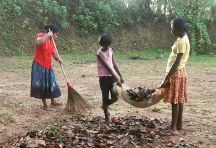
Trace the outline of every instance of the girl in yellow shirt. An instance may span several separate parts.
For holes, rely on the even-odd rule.
[[[183,107],[185,102],[187,102],[187,90],[186,73],[185,66],[187,62],[189,56],[190,46],[189,40],[187,34],[187,26],[186,21],[182,18],[177,18],[171,21],[171,32],[177,39],[172,47],[172,50],[167,63],[166,74],[165,78],[161,85],[161,87],[165,87],[164,102],[171,103],[172,107],[172,117],[171,126],[167,129],[161,132],[161,134],[166,135],[176,135],[178,134],[177,130],[181,130],[182,128]]]

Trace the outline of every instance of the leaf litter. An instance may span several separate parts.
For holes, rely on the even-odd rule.
[[[80,147],[95,147],[100,148],[109,147],[113,148],[118,147],[155,147],[156,144],[159,147],[170,147],[172,144],[172,147],[185,147],[190,148],[197,147],[192,144],[186,144],[184,140],[178,142],[170,141],[170,137],[164,137],[160,136],[161,130],[168,124],[167,120],[160,118],[150,118],[143,116],[126,116],[119,118],[113,117],[110,124],[105,124],[104,120],[101,116],[91,117],[80,115],[65,119],[60,125],[56,124],[39,131],[30,131],[24,136],[17,138],[10,146],[17,147],[23,147],[21,148],[30,147],[44,147],[48,148],[53,147],[57,148]]]

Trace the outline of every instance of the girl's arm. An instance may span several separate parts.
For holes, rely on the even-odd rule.
[[[168,81],[170,77],[177,69],[181,60],[183,53],[178,53],[174,63],[173,64],[169,71],[166,75],[161,85],[163,87]]]
[[[53,54],[52,54],[54,59],[60,63],[58,64],[62,64],[62,61],[61,60],[55,51],[54,50]]]
[[[121,74],[115,61],[114,55],[113,57],[112,55],[112,59],[114,67],[114,68],[120,77],[120,80],[122,84],[124,81]]]
[[[118,77],[117,76],[114,71],[110,68],[104,59],[103,55],[100,53],[98,53],[97,56],[98,60],[105,66],[106,70],[108,70],[110,72],[112,76],[114,76],[117,81],[119,81]]]
[[[42,37],[38,37],[36,41],[36,45],[39,46],[48,38],[52,36],[53,36],[53,34],[51,30],[50,32],[49,32],[45,35]]]

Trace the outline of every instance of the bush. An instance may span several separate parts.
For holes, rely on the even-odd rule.
[[[45,24],[52,22],[58,24],[63,29],[68,29],[75,25],[77,30],[82,34],[101,32],[111,32],[125,25],[132,25],[138,23],[144,23],[149,22],[153,23],[158,22],[170,22],[170,20],[177,16],[185,18],[189,25],[189,35],[191,43],[191,49],[197,53],[205,54],[208,53],[214,53],[216,48],[215,44],[210,40],[207,28],[207,24],[216,22],[216,4],[215,0],[192,0],[194,1],[184,0],[181,1],[177,0],[127,0],[127,2],[122,0],[72,0],[28,0],[0,0],[0,30],[1,28],[0,37],[1,35],[0,41],[3,42],[6,47],[0,47],[3,49],[9,49],[16,53],[18,49],[25,49],[26,47],[22,46],[14,37],[19,34],[21,35],[23,30],[27,31],[32,29],[32,26],[37,26],[41,27]]]

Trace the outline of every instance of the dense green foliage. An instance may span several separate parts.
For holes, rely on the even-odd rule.
[[[199,53],[211,53],[215,52],[216,45],[210,40],[207,28],[207,24],[210,23],[215,22],[216,18],[214,17],[216,13],[215,8],[216,1],[214,0],[193,0],[195,1],[184,0],[180,1],[176,0],[170,0],[171,2],[175,7],[174,6],[174,11],[177,16],[181,16],[186,19],[189,24],[189,33],[191,40],[192,49]]]
[[[21,30],[31,30],[31,26],[42,26],[45,24],[52,22],[56,23],[63,29],[69,29],[74,26],[80,35],[98,32],[111,32],[121,27],[140,23],[170,22],[171,19],[177,16],[185,18],[189,25],[189,34],[191,41],[192,49],[198,53],[211,53],[215,52],[215,44],[210,40],[207,28],[207,24],[216,23],[216,4],[215,0],[142,0],[42,0],[38,1],[34,0],[2,0],[0,3],[0,27],[1,31],[0,34],[3,40],[8,42],[7,48],[10,48],[10,42],[14,34]]]

